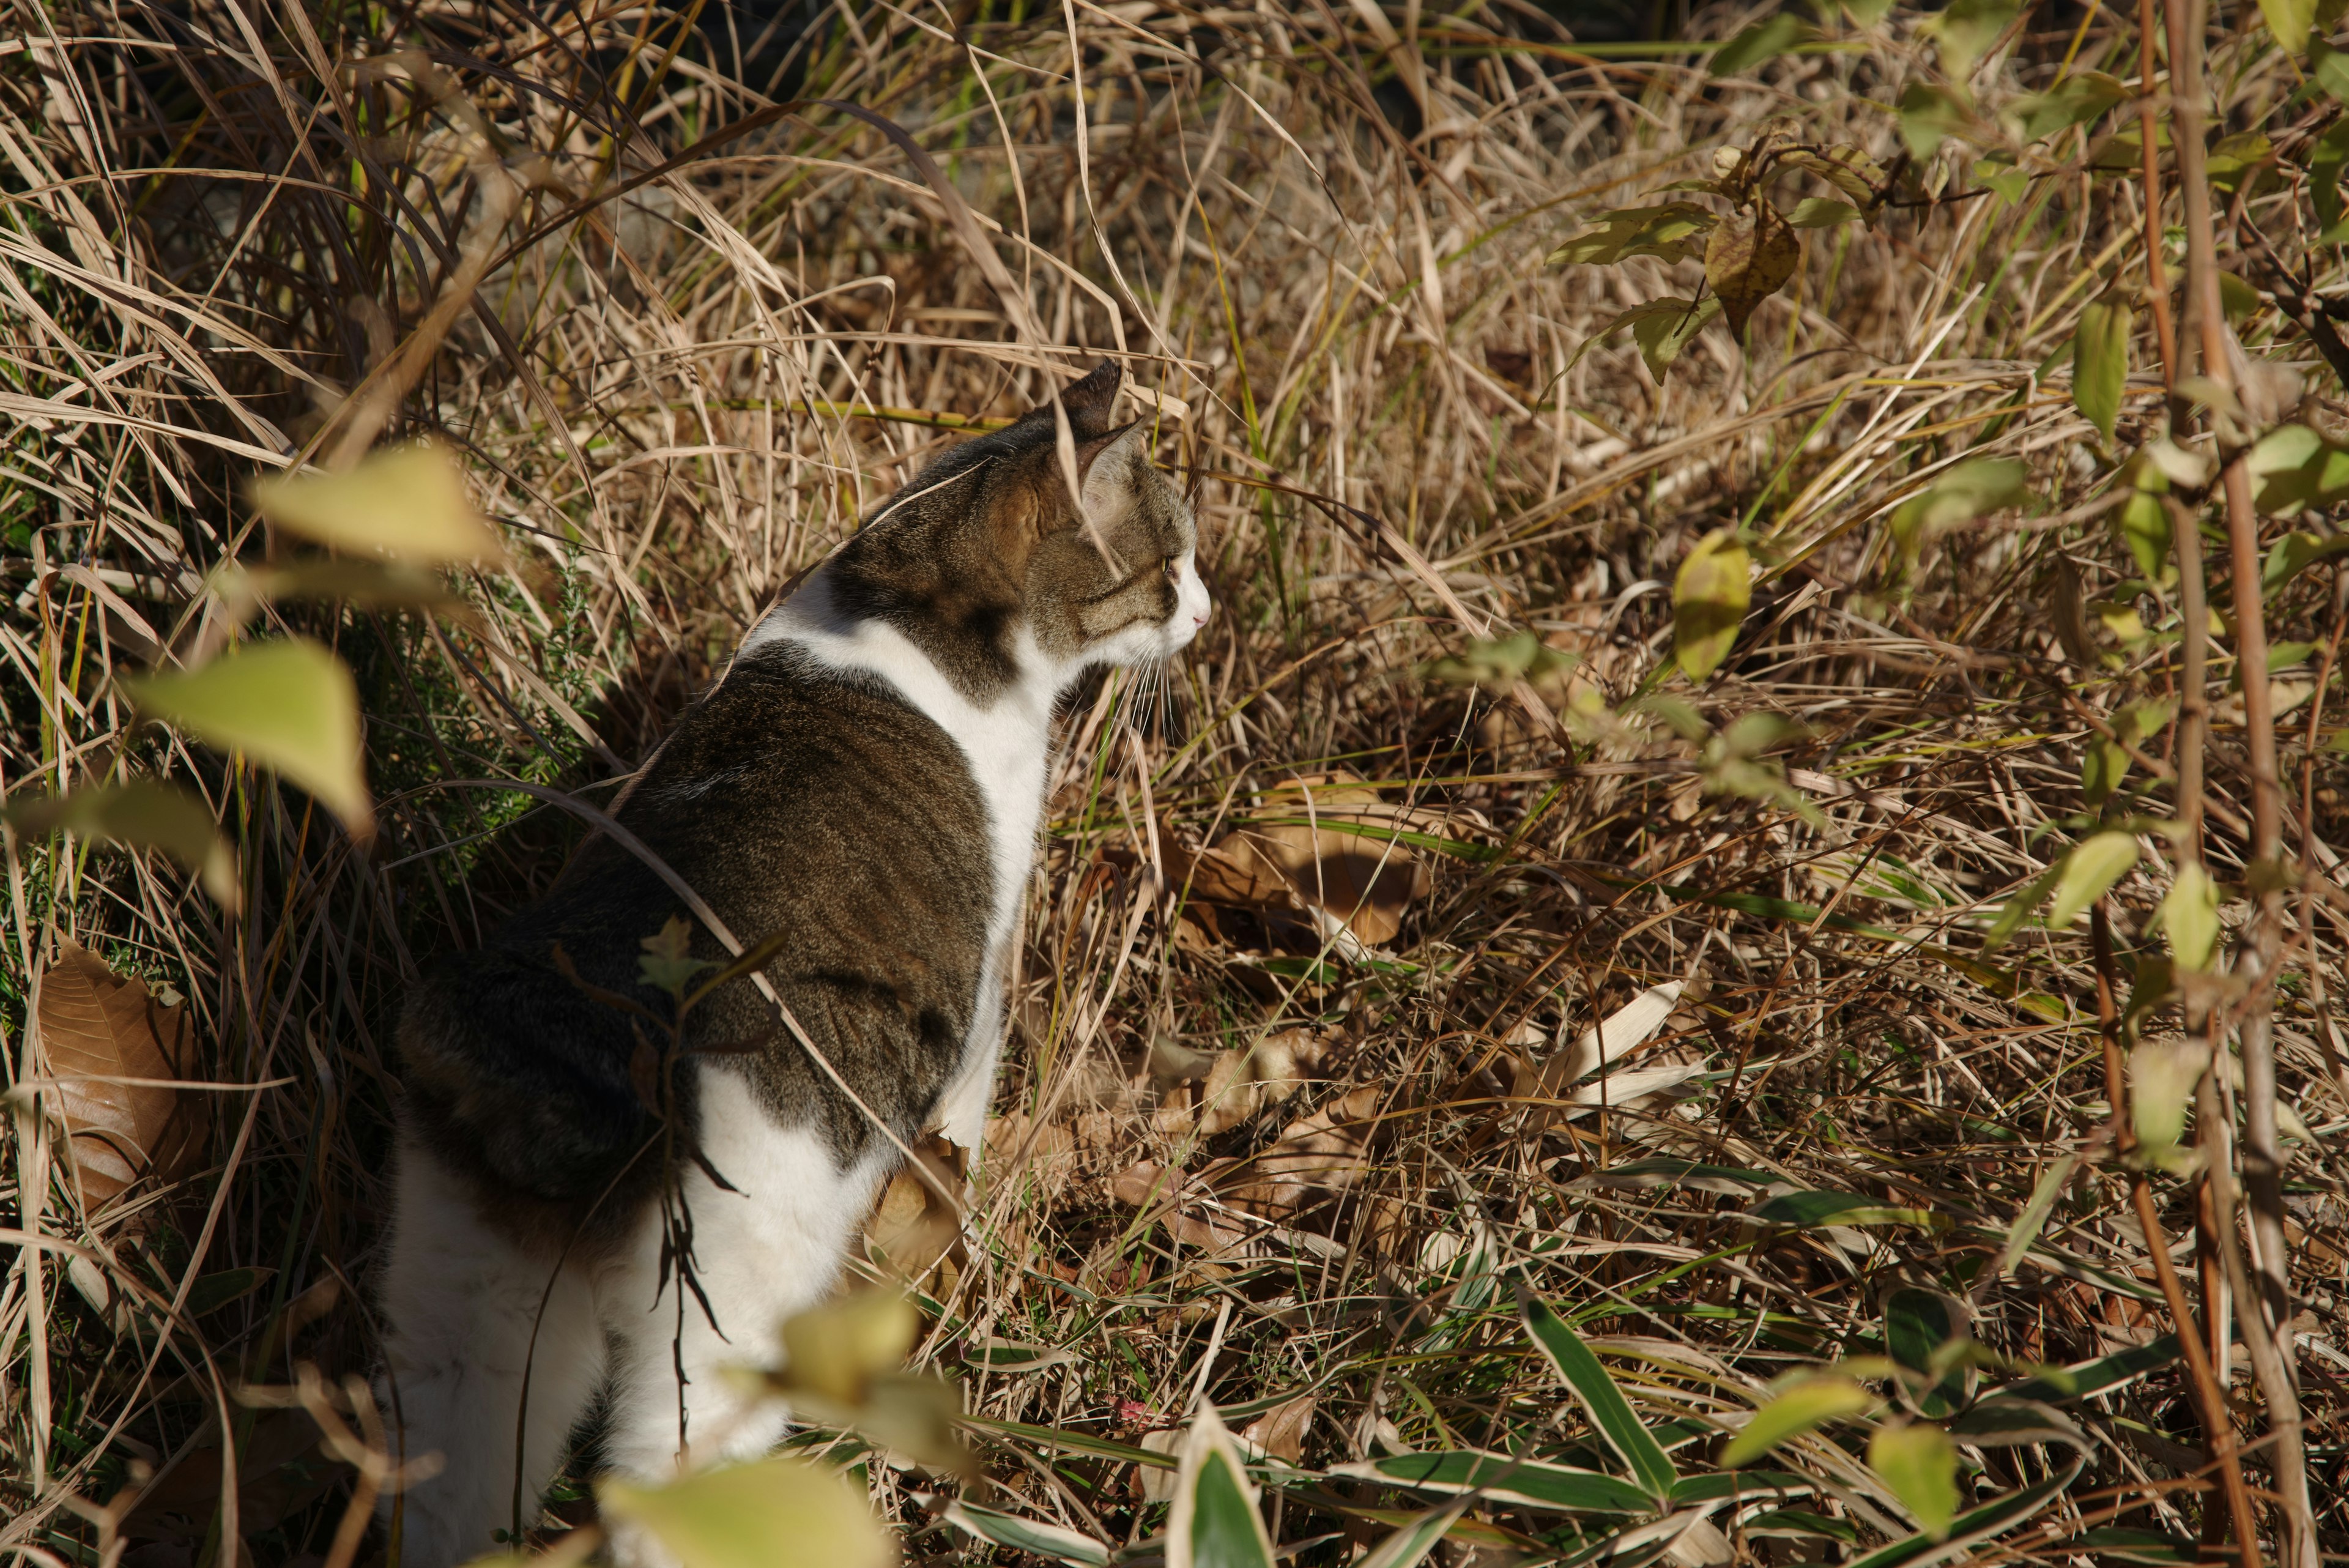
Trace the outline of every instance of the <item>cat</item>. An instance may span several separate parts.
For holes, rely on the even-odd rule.
[[[1036,851],[1057,704],[1086,670],[1171,659],[1209,618],[1191,508],[1150,460],[1144,424],[1111,425],[1124,373],[1110,361],[1061,392],[1067,438],[1051,403],[942,454],[751,628],[724,678],[684,714],[615,817],[691,886],[748,949],[780,942],[763,972],[865,1109],[840,1091],[747,977],[726,981],[687,1014],[682,1058],[663,1056],[677,1002],[642,971],[649,938],[683,911],[680,898],[641,857],[605,835],[590,836],[542,899],[518,912],[479,950],[446,957],[416,986],[403,1012],[395,1213],[380,1288],[387,1398],[407,1457],[439,1451],[444,1467],[401,1499],[400,1563],[443,1568],[487,1552],[518,1512],[525,1524],[593,1411],[600,1465],[640,1481],[766,1451],[784,1433],[787,1412],[730,1384],[722,1366],[780,1361],[779,1324],[827,1295],[881,1184],[926,1126],[976,1148],[991,1094],[1010,957]],[[696,921],[688,958],[717,965],[729,955]],[[622,1562],[659,1562],[656,1545],[620,1536]],[[680,1222],[689,1223],[691,1277],[679,1288]],[[1082,515],[1067,478],[1071,444]]]

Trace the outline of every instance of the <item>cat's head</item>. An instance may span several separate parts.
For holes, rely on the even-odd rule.
[[[883,535],[932,540],[940,579],[925,607],[929,616],[994,641],[1008,638],[1026,641],[1058,670],[1154,661],[1181,651],[1208,620],[1211,601],[1197,567],[1197,533],[1190,505],[1150,459],[1148,421],[1112,425],[1113,408],[1124,382],[1122,367],[1108,361],[1060,393],[1069,439],[1064,452],[1059,417],[1049,400],[1008,428],[956,447],[931,463],[866,530],[877,546]],[[1068,482],[1071,462],[1078,481],[1075,497]]]

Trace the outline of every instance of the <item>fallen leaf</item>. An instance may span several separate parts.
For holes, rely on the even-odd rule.
[[[1304,1208],[1318,1192],[1341,1192],[1356,1185],[1368,1172],[1372,1123],[1385,1089],[1380,1085],[1361,1087],[1290,1125],[1278,1141],[1252,1162],[1254,1178],[1233,1191],[1237,1205],[1267,1218],[1282,1219]]]
[[[889,1180],[865,1228],[867,1250],[878,1253],[890,1268],[910,1282],[921,1282],[942,1266],[958,1274],[966,1260],[959,1212],[910,1170],[901,1168]],[[913,1146],[916,1158],[949,1191],[959,1189],[963,1181],[961,1150],[941,1137],[932,1134]]]
[[[187,1058],[189,1028],[181,1008],[155,1002],[140,980],[121,976],[70,939],[61,939],[57,958],[44,971],[38,1024],[52,1075],[60,1081],[55,1102],[88,1205],[98,1207],[150,1173],[165,1183],[177,1179],[196,1149],[197,1128],[181,1093],[167,1082],[184,1076],[179,1064]]]
[[[1136,1464],[1133,1477],[1133,1491],[1137,1500],[1144,1504],[1167,1502],[1173,1499],[1178,1472],[1170,1468]],[[1149,1452],[1173,1456],[1181,1446],[1185,1434],[1181,1428],[1143,1433],[1138,1445]]]
[[[1425,896],[1431,886],[1427,869],[1406,846],[1389,836],[1407,820],[1407,814],[1385,803],[1375,790],[1348,774],[1291,778],[1267,793],[1257,821],[1230,832],[1196,857],[1187,875],[1194,892],[1213,901],[1255,908],[1295,907],[1318,911],[1366,944],[1380,945],[1398,934],[1408,902]],[[1170,871],[1180,882],[1185,875],[1170,856]]]
[[[1722,301],[1732,335],[1742,339],[1747,319],[1761,302],[1777,291],[1791,277],[1802,261],[1801,241],[1783,215],[1766,200],[1758,196],[1721,221],[1709,236],[1705,254],[1706,277]]]
[[[1287,1402],[1251,1423],[1240,1435],[1241,1442],[1255,1452],[1271,1456],[1293,1466],[1301,1463],[1303,1444],[1317,1407],[1317,1400],[1309,1394]]]
[[[1268,1106],[1288,1100],[1321,1064],[1328,1048],[1314,1030],[1299,1027],[1271,1033],[1250,1048],[1216,1054],[1201,1091],[1197,1131],[1202,1136],[1214,1136],[1249,1120]]]

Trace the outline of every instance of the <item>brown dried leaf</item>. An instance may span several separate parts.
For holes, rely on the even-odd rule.
[[[1202,1136],[1213,1136],[1249,1120],[1267,1106],[1287,1100],[1321,1065],[1329,1047],[1313,1030],[1299,1027],[1279,1032],[1257,1042],[1252,1049],[1217,1054],[1203,1087],[1197,1129]]]
[[[1316,1193],[1347,1191],[1368,1173],[1372,1122],[1384,1090],[1378,1085],[1359,1088],[1291,1125],[1273,1146],[1254,1160],[1255,1178],[1234,1191],[1235,1203],[1265,1218],[1282,1219],[1304,1208]]]
[[[1376,946],[1395,937],[1410,900],[1425,896],[1431,885],[1428,871],[1405,845],[1353,830],[1363,826],[1392,831],[1408,816],[1351,774],[1293,777],[1268,794],[1262,812],[1268,822],[1227,833],[1210,852],[1244,873],[1245,887],[1261,896],[1217,900],[1272,907],[1286,904],[1319,909],[1345,925],[1361,941]]]
[[[1295,1466],[1301,1462],[1303,1443],[1309,1430],[1318,1404],[1314,1397],[1309,1395],[1286,1402],[1250,1424],[1240,1435],[1243,1444],[1257,1451]]]
[[[959,1212],[910,1171],[901,1168],[889,1181],[866,1224],[865,1236],[868,1251],[879,1253],[890,1267],[912,1281],[920,1282],[944,1262],[957,1269],[964,1261]],[[941,1137],[933,1134],[914,1145],[914,1152],[927,1170],[949,1191],[959,1189],[963,1180],[962,1150]]]
[[[1765,198],[1758,197],[1723,220],[1709,237],[1705,260],[1706,280],[1721,298],[1732,334],[1742,339],[1746,323],[1754,308],[1792,277],[1801,260],[1801,242],[1795,231]]]
[[[195,1118],[181,1092],[158,1081],[181,1078],[189,1030],[182,1008],[156,1003],[140,981],[118,975],[78,943],[62,938],[58,956],[44,972],[37,1022],[52,1075],[62,1082],[55,1099],[87,1201],[95,1207],[150,1174],[167,1184],[181,1174],[198,1147]],[[140,1083],[103,1082],[99,1079],[146,1080]]]

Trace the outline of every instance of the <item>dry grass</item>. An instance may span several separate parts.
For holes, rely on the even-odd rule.
[[[650,7],[519,11],[443,0],[390,14],[16,1],[0,35],[0,767],[9,795],[155,770],[206,792],[237,841],[246,908],[225,918],[170,864],[58,838],[8,844],[3,1011],[15,1080],[45,1072],[30,1014],[37,960],[62,936],[185,996],[201,1049],[202,1158],[170,1184],[88,1204],[19,1093],[5,1200],[16,1237],[0,1285],[0,1544],[16,1561],[97,1563],[107,1533],[75,1500],[119,1500],[142,1568],[217,1562],[232,1521],[254,1563],[326,1557],[350,1489],[300,1418],[237,1400],[245,1386],[373,1365],[366,1287],[386,1197],[400,995],[421,955],[466,941],[545,883],[575,830],[537,802],[460,782],[523,779],[606,799],[779,588],[970,422],[1025,409],[1050,377],[1116,351],[1184,407],[1163,419],[1162,460],[1195,494],[1219,615],[1163,689],[1089,690],[1071,724],[968,1251],[928,1282],[939,1314],[925,1349],[1000,1420],[1138,1443],[1204,1390],[1237,1427],[1315,1400],[1294,1457],[1318,1469],[1382,1446],[1572,1446],[1572,1415],[1515,1324],[1508,1271],[1575,1312],[1652,1420],[1748,1407],[1769,1378],[1878,1346],[1896,1285],[1965,1297],[1982,1345],[2020,1363],[2079,1363],[2168,1329],[2108,1160],[2084,1165],[2057,1195],[2037,1250],[2001,1268],[2008,1230],[2057,1160],[2096,1152],[2108,1113],[2085,929],[1980,940],[2084,808],[2078,768],[2092,723],[2120,703],[2175,688],[2160,640],[2067,652],[2054,607],[2068,572],[2095,597],[2135,575],[2084,502],[2098,493],[2089,427],[2071,409],[2058,361],[2079,306],[2134,265],[2134,189],[2075,172],[1995,198],[1898,210],[1877,230],[1818,236],[1743,352],[1717,324],[1659,387],[1627,340],[1572,357],[1618,311],[1693,271],[1644,261],[1545,272],[1541,259],[1598,211],[1688,173],[1769,114],[1798,112],[1890,157],[1883,105],[1925,58],[1912,18],[1725,84],[1698,57],[1578,54],[1539,12],[1299,5],[826,10],[786,71],[804,99],[854,102],[904,127],[972,213],[1008,295],[901,148],[855,118],[809,102],[789,114],[781,49]],[[381,835],[360,852],[303,794],[139,728],[109,673],[168,661],[225,634],[203,579],[273,549],[238,487],[354,430],[437,431],[461,448],[522,564],[460,584],[471,617],[328,605],[265,613],[334,642],[362,681]],[[2292,899],[2278,1023],[2284,1094],[2317,1139],[2288,1173],[2293,1273],[2321,1528],[2349,1543],[2338,1494],[2348,1266],[2339,1133],[2343,906]],[[1294,776],[1348,772],[1379,785],[1363,816],[1428,873],[1398,931],[1365,946],[1290,909],[1195,899],[1174,914],[1195,850],[1232,829],[1295,816]],[[2194,1535],[2198,1428],[2174,1366],[2075,1412],[2097,1440],[2063,1501],[1978,1557],[2077,1556],[2080,1530],[2111,1521]],[[1028,1436],[986,1439],[994,1501],[1124,1542],[1147,1539],[1131,1467]],[[1702,689],[1672,673],[1664,588],[1701,535],[1750,522],[1764,571],[1728,667]],[[1903,564],[1883,517],[1935,464],[1970,449],[2023,457],[2037,497]],[[1542,694],[1588,689],[1608,705],[1564,749],[1513,700],[1431,677],[1426,662],[1523,628],[1581,661]],[[1579,1033],[1650,986],[1687,985],[1661,1032],[1614,1073],[1691,1069],[1677,1086],[1571,1106],[1557,1064]],[[1808,805],[1713,788],[1730,774],[1652,715],[1609,715],[1655,693],[1711,725],[1779,713],[1802,727],[1777,750]],[[2322,693],[2288,717],[2286,844],[2337,877],[2338,726]],[[1641,1177],[1663,1156],[1932,1211],[1934,1224],[1764,1230],[1742,1217],[1769,1186]],[[1298,1482],[1274,1514],[1305,1563],[1342,1563],[1381,1494],[1353,1482]],[[2209,856],[2239,881],[2242,732],[2220,701]],[[929,1560],[989,1561],[880,1466],[875,1489]],[[2217,51],[2244,122],[2291,87],[2288,69],[2239,35]],[[2338,647],[2344,579],[2307,574],[2271,635]],[[2113,898],[2124,964],[2158,950],[2150,861]],[[1986,1497],[2059,1469],[2063,1450],[1989,1449],[1969,1463]],[[2027,32],[1994,73],[2043,86],[2075,40]],[[2128,75],[2135,36],[2106,13],[2087,21],[2079,62]],[[1574,1543],[1531,1511],[1480,1511],[1529,1561]],[[1880,1500],[1844,1488],[1862,1542],[1901,1532]],[[988,1341],[1073,1353],[1021,1372],[988,1370]],[[2172,1237],[2191,1233],[2191,1187],[2156,1186]],[[1824,1549],[1733,1532],[1763,1563]],[[452,305],[436,355],[393,350]],[[233,1521],[222,1509],[224,1423],[238,1439]],[[1262,1088],[1211,1054],[1257,1049]],[[1691,36],[1724,37],[1741,18],[1708,12]]]

